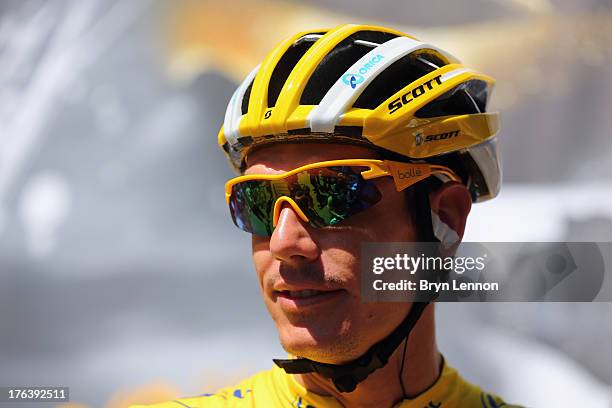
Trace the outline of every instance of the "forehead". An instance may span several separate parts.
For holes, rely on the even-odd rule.
[[[366,147],[340,144],[322,143],[286,143],[271,145],[259,148],[247,156],[246,162],[247,166],[244,174],[261,174],[281,172],[285,172],[307,164],[330,160],[345,159],[355,159],[378,158],[379,156],[375,151]]]

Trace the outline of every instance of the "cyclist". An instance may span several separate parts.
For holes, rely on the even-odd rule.
[[[273,368],[216,393],[162,403],[154,407],[487,407],[509,407],[499,398],[462,379],[438,351],[435,340],[434,307],[432,302],[364,303],[360,296],[360,249],[362,242],[439,241],[450,253],[459,245],[472,203],[496,197],[501,179],[495,135],[498,131],[498,114],[485,111],[494,80],[465,66],[446,51],[390,28],[346,24],[329,30],[301,32],[280,43],[246,78],[231,98],[218,139],[235,170],[242,175],[226,183],[226,197],[234,224],[252,235],[252,254],[264,302],[276,325],[280,340],[290,358],[275,360]]]

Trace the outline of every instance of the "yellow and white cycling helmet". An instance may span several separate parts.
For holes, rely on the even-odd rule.
[[[244,171],[246,157],[253,149],[273,143],[300,142],[342,143],[367,146],[380,152],[382,157],[403,162],[424,162],[449,168],[468,189],[475,203],[495,197],[500,189],[501,172],[495,136],[499,129],[498,113],[486,113],[486,105],[494,83],[493,79],[464,66],[453,56],[439,48],[392,29],[361,25],[343,25],[333,29],[302,32],[281,42],[246,78],[232,96],[217,140],[237,172]],[[428,301],[415,302],[402,322],[386,337],[370,347],[367,352],[355,360],[342,364],[328,364],[301,357],[289,359],[273,359],[276,364],[290,374],[314,372],[331,379],[339,392],[352,392],[356,386],[373,372],[387,364],[391,355],[409,335],[429,302],[436,299],[433,295]],[[428,180],[414,184],[415,199],[412,210],[417,215],[422,232],[419,236],[425,242],[456,243],[458,238],[430,209]]]
[[[475,203],[497,196],[501,182],[501,171],[495,136],[499,129],[499,113],[486,113],[487,102],[494,83],[492,78],[467,67],[446,51],[401,32],[388,28],[364,25],[342,25],[336,28],[301,32],[283,41],[272,50],[260,65],[251,71],[232,96],[217,140],[237,172],[243,171],[247,154],[253,149],[266,144],[286,142],[322,142],[364,145],[407,161],[443,164],[458,174],[469,190]]]

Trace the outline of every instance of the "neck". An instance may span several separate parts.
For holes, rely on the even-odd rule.
[[[321,395],[332,396],[344,406],[363,408],[378,407],[390,407],[407,397],[414,397],[422,393],[435,383],[440,374],[441,358],[436,345],[435,336],[434,307],[431,303],[425,310],[409,337],[404,359],[404,347],[405,343],[401,343],[390,358],[388,364],[374,372],[358,385],[354,391],[349,393],[338,392],[330,380],[314,373],[296,375],[297,381],[310,391]]]

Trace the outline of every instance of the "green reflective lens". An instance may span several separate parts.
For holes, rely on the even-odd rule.
[[[273,231],[273,210],[275,202],[281,197],[286,196],[294,200],[308,218],[311,225],[315,227],[332,226],[356,214],[369,208],[381,199],[381,195],[374,182],[363,179],[360,174],[364,169],[343,166],[318,168],[304,171],[279,180],[249,180],[233,185],[230,200],[230,210],[234,224],[244,231],[263,236],[270,236]]]

